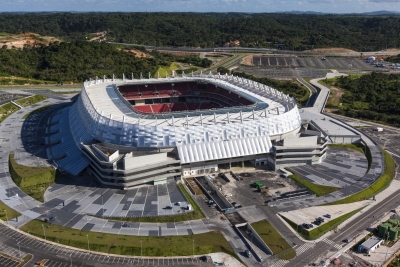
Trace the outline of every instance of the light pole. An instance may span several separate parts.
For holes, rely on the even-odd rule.
[[[7,224],[9,224],[8,220],[8,216],[7,211],[5,208],[4,210],[6,214]]]
[[[193,259],[194,257],[194,239],[192,240],[193,242],[192,241],[193,247],[192,245],[193,248]]]
[[[20,242],[17,242],[19,249],[19,258],[22,259],[21,255],[20,246]]]
[[[73,254],[69,255],[71,263],[70,267],[71,266],[72,267],[72,256],[71,258],[72,255]]]
[[[87,237],[88,247],[89,252],[90,251],[89,240],[88,235],[86,235]]]
[[[42,223],[42,227],[44,234],[45,240],[47,240],[45,232],[44,225]]]
[[[142,240],[140,240],[141,246],[141,258],[142,256]]]
[[[101,195],[102,199],[102,217],[104,220],[104,207],[103,198],[103,194]]]

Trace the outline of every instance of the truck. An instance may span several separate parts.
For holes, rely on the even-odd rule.
[[[383,132],[383,128],[379,127],[377,127],[373,130],[379,132]]]
[[[255,182],[252,184],[254,188],[255,186],[257,189],[265,185],[263,184],[262,183],[257,181],[258,182]]]

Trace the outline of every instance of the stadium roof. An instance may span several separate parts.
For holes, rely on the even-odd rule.
[[[216,142],[207,142],[188,144],[178,144],[177,149],[181,160],[181,164],[222,159],[261,154],[265,153],[269,153],[272,146],[269,136],[257,136],[255,137],[220,141]]]
[[[86,92],[89,100],[96,111],[106,117],[119,121],[143,125],[160,126],[178,126],[213,124],[239,122],[278,115],[282,114],[290,110],[294,105],[293,99],[272,88],[257,83],[251,84],[247,82],[250,80],[229,76],[223,76],[215,75],[211,77],[204,76],[167,78],[157,79],[117,80],[99,80],[85,83]],[[189,81],[205,81],[210,82],[256,102],[256,107],[246,107],[246,106],[184,112],[167,113],[146,115],[138,113],[129,102],[125,100],[119,92],[116,87],[120,85],[129,84],[173,83]]]

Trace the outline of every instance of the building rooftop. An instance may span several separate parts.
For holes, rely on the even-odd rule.
[[[361,244],[364,248],[369,250],[382,241],[382,239],[378,237],[374,236],[372,236],[372,237],[363,243]]]
[[[352,136],[359,135],[347,128],[342,125],[333,122],[330,117],[325,116],[321,114],[312,113],[306,109],[308,108],[304,108],[300,110],[299,109],[300,115],[303,121],[305,120],[311,122],[311,121],[318,125],[324,137],[325,136],[331,135],[346,136]]]

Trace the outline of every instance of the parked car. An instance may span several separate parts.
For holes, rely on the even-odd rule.
[[[327,218],[331,218],[331,215],[329,214],[324,214],[326,215],[322,215]]]
[[[250,251],[249,250],[245,250],[245,252],[246,256],[250,258],[252,255]]]
[[[172,206],[166,206],[165,209],[172,209]]]
[[[352,240],[349,238],[345,238],[343,241],[343,242],[348,243]]]

